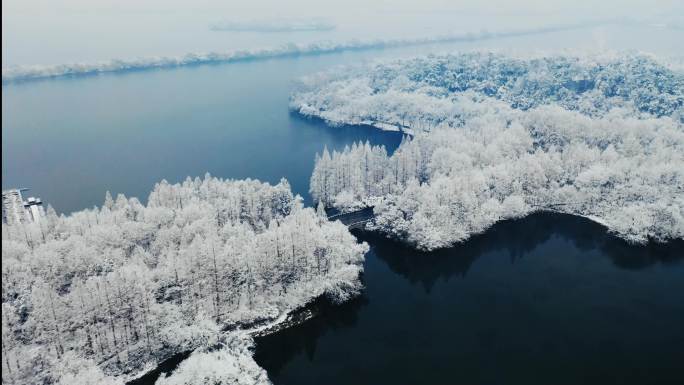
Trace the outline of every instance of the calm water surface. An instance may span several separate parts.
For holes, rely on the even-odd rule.
[[[295,192],[306,197],[315,154],[327,146],[331,149],[338,149],[359,140],[368,140],[374,144],[383,144],[391,150],[399,144],[402,135],[359,127],[329,128],[322,123],[301,118],[289,112],[288,101],[294,78],[331,64],[332,57],[274,60],[185,68],[172,71],[149,71],[80,78],[60,79],[3,86],[3,152],[2,179],[3,187],[28,187],[62,213],[102,204],[105,191],[139,197],[145,201],[154,184],[163,179],[176,183],[186,177],[202,176],[207,172],[223,178],[254,178],[274,183],[286,176]]]
[[[352,303],[327,309],[322,316],[297,327],[257,341],[256,361],[266,369],[275,385],[314,384],[556,384],[684,384],[684,286],[683,241],[667,246],[634,247],[607,235],[602,227],[584,219],[554,214],[538,214],[522,220],[502,223],[460,246],[436,253],[422,254],[378,238],[366,238],[371,246],[365,266],[366,290],[362,298]]]
[[[399,144],[400,135],[359,128],[332,128],[291,115],[288,110],[288,99],[297,79],[301,76],[342,64],[356,64],[380,58],[391,58],[474,49],[515,50],[601,49],[605,45],[618,49],[643,49],[653,52],[676,52],[684,32],[601,27],[589,29],[493,40],[379,50],[361,51],[162,70],[38,81],[2,86],[2,188],[27,187],[62,213],[102,204],[105,191],[135,196],[145,201],[154,184],[163,179],[173,182],[180,182],[187,176],[200,176],[207,172],[223,178],[257,178],[272,183],[286,176],[296,192],[306,197],[315,153],[325,146],[338,149],[357,140],[369,140],[375,144],[385,144],[391,150]]]

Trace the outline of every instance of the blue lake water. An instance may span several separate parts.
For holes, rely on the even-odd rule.
[[[288,100],[293,79],[332,62],[331,57],[272,60],[186,68],[170,71],[150,71],[81,78],[51,80],[3,87],[3,188],[10,186],[28,187],[62,213],[101,204],[106,190],[146,199],[154,183],[164,179],[173,182],[181,181],[187,176],[202,176],[206,172],[225,178],[254,178],[275,183],[282,177],[287,177],[296,192],[306,197],[315,154],[325,147],[340,148],[359,140],[366,140],[392,148],[398,145],[401,135],[355,127],[329,128],[320,122],[307,120],[291,114],[288,109]]]
[[[328,309],[312,321],[257,342],[257,361],[267,369],[275,384],[450,384],[458,382],[473,384],[684,383],[681,364],[684,360],[684,274],[681,242],[664,247],[633,247],[609,237],[601,227],[585,220],[563,216],[536,215],[522,221],[504,223],[460,246],[433,254],[420,254],[379,238],[366,238],[372,247],[367,257],[364,296],[352,303]],[[144,202],[154,183],[164,178],[173,183],[208,172],[223,178],[256,178],[273,183],[286,176],[295,191],[308,199],[308,184],[315,154],[324,148],[338,149],[360,139],[395,149],[401,135],[359,127],[333,128],[289,113],[288,98],[298,77],[341,64],[356,64],[380,57],[390,58],[473,49],[600,49],[604,46],[673,53],[678,35],[672,32],[601,28],[587,30],[468,43],[340,53],[181,68],[18,83],[2,86],[2,188],[27,187],[63,213],[101,204],[106,191],[140,197]]]
[[[291,115],[288,110],[288,99],[297,79],[307,74],[345,64],[358,64],[380,58],[391,58],[474,49],[513,50],[601,49],[606,44],[616,49],[647,49],[652,52],[675,52],[677,34],[669,31],[600,27],[596,28],[482,41],[432,45],[250,61],[220,65],[208,65],[156,71],[147,71],[36,81],[2,86],[2,188],[26,187],[62,213],[102,204],[105,191],[139,197],[144,202],[154,183],[166,178],[170,182],[182,181],[186,176],[200,176],[207,172],[223,178],[256,178],[271,182],[287,177],[296,192],[306,197],[315,153],[326,145],[330,148],[340,148],[355,141],[368,139],[375,144],[385,144],[390,150],[398,144],[400,135],[359,128],[332,128]]]

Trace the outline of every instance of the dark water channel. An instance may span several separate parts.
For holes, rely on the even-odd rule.
[[[319,317],[297,327],[257,341],[256,361],[265,368],[276,385],[309,384],[684,384],[684,273],[684,241],[662,246],[632,246],[607,234],[601,226],[585,219],[564,215],[543,213],[520,220],[501,223],[460,246],[434,253],[420,253],[376,236],[360,235],[371,245],[364,276],[366,290],[362,298],[340,307],[330,307]]]

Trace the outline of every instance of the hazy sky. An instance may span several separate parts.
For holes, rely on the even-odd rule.
[[[2,66],[26,64],[53,64],[155,55],[179,55],[189,52],[219,51],[271,46],[290,42],[303,43],[324,40],[343,41],[352,38],[411,38],[453,33],[522,29],[573,23],[590,20],[627,17],[656,22],[677,23],[681,29],[684,12],[684,0],[413,0],[230,0],[226,1],[208,0],[2,0]],[[278,18],[322,18],[337,24],[337,30],[329,32],[278,34],[245,34],[213,33],[207,29],[211,23],[226,20],[266,20]]]
[[[300,15],[333,17],[337,15],[363,14],[373,12],[479,11],[496,12],[555,13],[598,15],[622,15],[666,14],[670,10],[683,10],[682,0],[510,0],[423,0],[419,1],[407,0],[392,1],[384,0],[233,0],[226,1],[208,0],[45,0],[2,0],[3,12],[18,13],[109,12],[120,12],[124,13],[147,12],[159,13],[172,12],[224,12],[242,16],[286,16],[290,17]]]

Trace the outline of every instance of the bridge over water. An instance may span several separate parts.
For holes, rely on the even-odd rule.
[[[363,229],[365,226],[365,224],[374,218],[373,207],[370,207],[347,213],[340,213],[328,216],[328,219],[333,221],[338,220],[340,221],[350,229]]]

